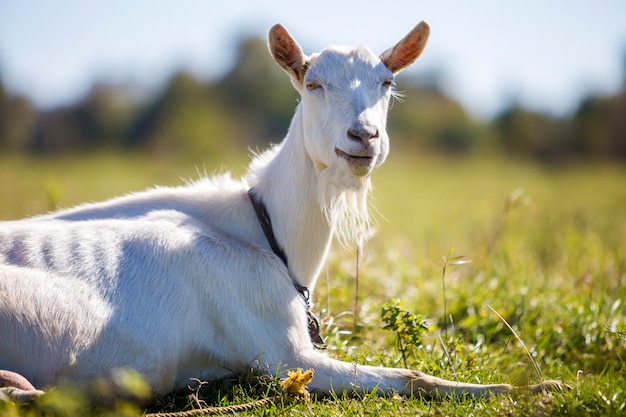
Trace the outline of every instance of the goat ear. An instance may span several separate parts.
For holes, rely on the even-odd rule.
[[[307,58],[303,51],[299,45],[282,25],[277,24],[270,29],[269,36],[269,46],[270,52],[275,61],[293,77],[299,82],[302,82],[308,66],[307,62]]]
[[[394,74],[406,68],[416,60],[425,48],[430,32],[430,26],[422,20],[415,28],[393,47],[385,51],[380,57],[385,66]]]

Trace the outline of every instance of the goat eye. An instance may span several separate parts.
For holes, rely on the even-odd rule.
[[[322,87],[321,86],[319,83],[312,81],[308,82],[307,81],[306,87],[308,91],[313,91],[318,89]]]
[[[385,79],[382,84],[384,86],[382,87],[388,88],[392,87],[394,84],[394,83],[393,79]]]

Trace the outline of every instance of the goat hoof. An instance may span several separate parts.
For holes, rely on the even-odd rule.
[[[19,388],[11,387],[2,387],[0,390],[0,400],[5,402],[9,401],[21,403],[28,403],[33,401],[44,394],[44,391],[35,389],[29,390],[24,390]]]
[[[19,374],[15,372],[4,370],[0,370],[0,387],[11,387],[27,391],[31,390],[35,390],[35,388],[26,378]]]
[[[557,380],[547,380],[535,385],[530,386],[532,393],[562,392],[573,389],[568,385],[562,382]]]
[[[0,370],[0,401],[31,402],[40,396],[44,394],[44,391],[38,390],[23,376],[15,372],[4,370]]]

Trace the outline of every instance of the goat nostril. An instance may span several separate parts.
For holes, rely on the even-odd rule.
[[[349,139],[360,141],[362,138],[361,134],[356,129],[352,129],[352,128],[347,131],[347,135]]]
[[[354,128],[350,128],[347,132],[347,138],[358,141],[367,141],[371,139],[377,138],[379,137],[379,133],[378,129]]]

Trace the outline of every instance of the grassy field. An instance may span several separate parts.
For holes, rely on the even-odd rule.
[[[373,203],[377,210],[377,232],[357,258],[355,250],[334,250],[320,280],[315,300],[332,356],[354,362],[419,369],[445,378],[484,383],[536,383],[541,378],[561,379],[573,388],[567,392],[554,395],[500,397],[488,400],[448,399],[433,401],[397,398],[348,398],[254,409],[249,415],[396,415],[624,415],[626,411],[626,167],[595,163],[557,168],[496,158],[456,159],[410,155],[396,150],[374,178]],[[182,179],[235,167],[235,173],[242,173],[246,158],[227,162],[176,160],[172,158],[109,154],[103,155],[46,159],[0,156],[0,220],[14,219],[85,201],[94,201],[154,185],[180,184]],[[276,382],[251,376],[234,381],[216,382],[203,387],[197,396],[212,405],[236,404],[260,398],[276,389]],[[84,411],[81,401],[61,389],[33,409],[0,404],[0,415],[81,415]],[[380,311],[385,307],[399,318],[404,311],[420,318],[409,322],[402,332],[384,329]],[[149,411],[191,408],[188,392],[162,400]],[[144,410],[128,404],[120,404],[112,415],[136,415]],[[519,335],[533,360],[509,329],[508,324]],[[399,345],[398,336],[415,335],[410,341]],[[422,320],[428,324],[427,332],[419,324]]]

